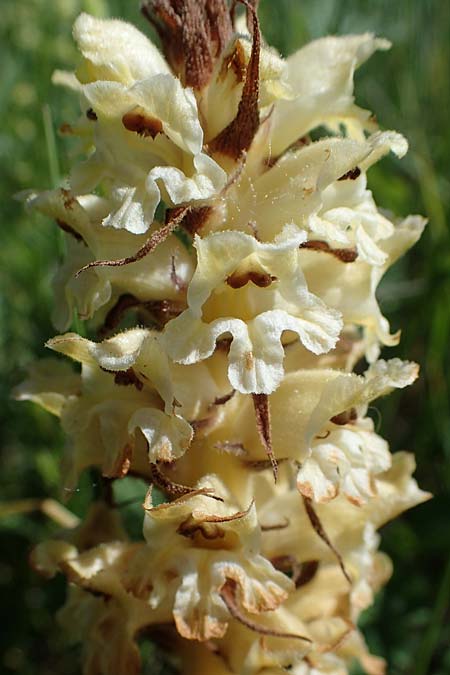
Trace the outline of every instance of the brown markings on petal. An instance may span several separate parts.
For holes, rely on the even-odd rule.
[[[60,229],[74,237],[77,241],[83,242],[86,246],[86,243],[83,238],[81,234],[80,234],[74,229],[72,227],[62,220],[57,218],[56,223]]]
[[[240,0],[247,8],[248,12],[252,14],[253,34],[253,40],[251,54],[248,64],[241,98],[236,116],[229,125],[218,134],[209,144],[210,150],[224,154],[235,160],[239,159],[243,153],[249,149],[260,123],[258,102],[259,96],[259,70],[261,37],[258,18],[255,10],[247,0]]]
[[[241,519],[248,515],[254,503],[253,499],[248,508],[242,511],[236,512],[228,516],[208,515],[203,516],[200,521],[190,516],[177,528],[177,533],[187,537],[192,537],[198,532],[206,539],[210,540],[218,538],[224,539],[226,532],[218,525]]]
[[[147,115],[143,112],[139,112],[138,110],[133,110],[123,115],[122,120],[123,126],[128,130],[136,133],[142,137],[151,137],[153,140],[158,134],[163,133],[163,126],[161,120]]]
[[[216,341],[216,350],[223,352],[227,354],[229,352],[232,340],[232,338],[222,338]]]
[[[205,431],[214,426],[217,416],[214,411],[212,414],[206,417],[195,420],[190,420],[189,422],[193,429],[196,434],[199,432]]]
[[[134,263],[142,259],[155,250],[160,244],[164,242],[171,233],[179,226],[190,207],[186,206],[181,209],[178,215],[153,233],[141,248],[133,255],[117,260],[101,260],[90,262],[79,270],[75,275],[76,279],[80,274],[89,269],[96,267],[119,267]]]
[[[233,390],[227,394],[223,396],[215,398],[213,403],[209,406],[210,408],[214,406],[220,405],[224,405],[225,404],[234,397],[236,391],[234,388]]]
[[[358,256],[356,249],[350,248],[333,249],[327,242],[318,240],[309,240],[301,244],[299,248],[303,248],[315,251],[322,251],[331,254],[343,263],[350,263],[355,261]]]
[[[311,144],[313,139],[308,135],[304,135],[295,141],[285,150],[278,156],[274,156],[270,155],[265,159],[264,163],[267,168],[271,168],[284,156],[289,152],[294,151],[300,150],[301,148]]]
[[[338,181],[349,180],[356,180],[361,174],[361,169],[357,166],[347,172],[340,177],[339,176]]]
[[[86,116],[89,120],[93,121],[97,121],[98,118],[96,113],[95,112],[92,108],[88,108],[86,112]]]
[[[164,327],[167,322],[181,313],[185,307],[184,303],[179,302],[172,300],[157,300],[145,302],[141,301],[131,294],[124,294],[119,298],[114,306],[110,309],[105,318],[104,323],[98,332],[98,338],[104,338],[116,329],[127,312],[134,309],[141,310],[149,314],[150,323],[160,330]]]
[[[357,418],[357,410],[353,407],[336,415],[331,418],[330,417],[330,421],[337,425],[342,426],[355,421]]]
[[[134,296],[130,294],[125,294],[120,297],[112,308],[108,312],[105,318],[104,323],[98,332],[99,337],[104,337],[109,333],[115,330],[118,325],[127,311],[134,308],[139,305],[139,300]]]
[[[316,435],[315,438],[319,440],[323,440],[327,438],[330,434],[331,433],[330,430],[326,430],[328,431],[325,431],[324,435]]]
[[[61,194],[64,208],[68,210],[72,210],[74,206],[77,202],[76,198],[71,194],[70,190],[64,189],[66,188],[61,188]]]
[[[301,565],[295,556],[287,554],[283,554],[270,558],[270,561],[274,568],[286,574],[291,574],[293,577],[300,573],[300,569]]]
[[[334,554],[345,577],[351,586],[352,581],[344,565],[342,557],[330,540],[324,529],[319,517],[312,504],[312,500],[308,497],[302,495],[303,501],[307,515],[312,526],[316,533]]]
[[[270,559],[270,561],[276,569],[290,576],[297,589],[303,586],[310,582],[316,574],[319,567],[319,560],[306,561],[301,563],[292,555],[280,555]]]
[[[237,599],[238,591],[238,585],[234,579],[227,578],[220,591],[220,595],[232,617],[244,625],[251,630],[263,635],[292,639],[298,639],[312,644],[312,640],[304,636],[296,634],[281,632],[263,625],[257,623],[246,617],[242,608],[239,604]]]
[[[257,430],[261,441],[265,449],[271,464],[275,482],[277,481],[278,465],[273,452],[271,432],[270,411],[269,400],[267,394],[252,394],[255,413]]]
[[[138,391],[141,391],[143,387],[143,383],[137,376],[135,372],[131,366],[130,368],[125,371],[119,371],[115,373],[114,380],[115,384],[123,386],[134,385]]]
[[[277,277],[271,275],[267,273],[253,271],[249,271],[243,274],[234,273],[227,277],[226,282],[231,288],[236,289],[244,287],[247,283],[251,282],[260,288],[264,288],[270,286],[272,282],[277,281]]]
[[[180,524],[176,531],[178,534],[187,538],[193,538],[196,534],[200,534],[205,540],[223,539],[225,536],[225,531],[215,524],[206,524],[200,523],[189,517],[188,519]]]
[[[319,567],[319,561],[317,560],[303,562],[300,567],[300,572],[298,576],[294,579],[295,586],[298,588],[309,583],[313,579],[316,574]]]
[[[128,474],[131,465],[133,453],[133,449],[130,444],[126,444],[121,450],[118,454],[114,463],[112,467],[109,471],[104,471],[103,474],[106,478],[122,478]]]
[[[175,260],[175,256],[173,254],[171,257],[171,273],[170,277],[172,282],[178,291],[182,291],[186,289],[187,285],[177,273],[176,268]]]

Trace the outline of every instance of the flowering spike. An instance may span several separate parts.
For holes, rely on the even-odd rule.
[[[70,495],[84,470],[92,468],[108,488],[107,499],[92,504],[86,518],[55,540],[38,545],[31,563],[42,575],[64,574],[71,585],[61,617],[83,647],[84,675],[138,675],[141,667],[136,639],[139,634],[170,635],[171,650],[180,656],[181,674],[219,672],[233,675],[290,670],[306,675],[347,674],[356,659],[370,675],[384,673],[384,660],[371,655],[356,624],[392,572],[390,560],[378,550],[378,529],[399,513],[430,498],[413,480],[414,458],[406,452],[392,454],[367,413],[372,400],[414,383],[418,365],[398,359],[379,360],[380,347],[399,343],[377,301],[377,287],[387,269],[418,240],[426,222],[417,215],[399,221],[379,210],[367,185],[367,170],[391,150],[399,157],[407,151],[406,139],[392,131],[378,131],[373,116],[353,102],[354,69],[388,42],[368,34],[318,39],[285,60],[263,42],[257,15],[258,0],[241,0],[247,17],[234,17],[237,0],[146,0],[141,10],[158,31],[166,59],[145,36],[128,23],[80,14],[72,32],[82,56],[76,74],[59,74],[57,80],[79,91],[81,119],[62,128],[89,151],[73,168],[63,188],[22,194],[25,203],[52,218],[66,239],[68,253],[55,279],[55,325],[62,332],[46,345],[78,363],[77,371],[61,359],[48,358],[31,366],[28,378],[14,391],[18,400],[32,400],[60,419],[67,438],[62,465],[62,491]],[[147,482],[142,538],[130,541],[123,527],[114,489],[123,477]],[[68,332],[75,311],[99,337],[97,341]],[[363,375],[353,371],[364,356],[370,365]],[[157,221],[164,206],[165,225]]]

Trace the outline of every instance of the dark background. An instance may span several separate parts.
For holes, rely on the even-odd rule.
[[[450,529],[450,423],[448,382],[450,309],[450,239],[446,221],[450,203],[449,160],[450,2],[433,0],[262,0],[260,14],[265,38],[286,56],[314,37],[370,30],[394,42],[390,52],[376,54],[356,75],[356,101],[375,112],[383,128],[400,130],[410,140],[411,151],[401,163],[388,157],[370,171],[369,180],[379,205],[403,215],[422,212],[431,221],[421,242],[387,276],[378,295],[393,329],[404,329],[400,346],[383,354],[413,359],[421,364],[421,381],[377,404],[380,432],[390,440],[392,451],[407,449],[415,452],[418,464],[417,475],[421,487],[434,493],[434,499],[383,528],[383,548],[395,561],[394,577],[362,621],[373,651],[388,658],[390,675],[448,675],[450,671],[450,633],[444,629],[449,609],[450,579],[449,541]],[[0,603],[5,615],[1,625],[0,672],[28,675],[71,675],[80,672],[77,648],[67,647],[53,617],[64,598],[64,581],[60,578],[45,584],[27,568],[30,546],[56,532],[59,527],[33,508],[35,499],[59,496],[58,458],[63,441],[56,420],[31,404],[17,404],[9,399],[9,390],[23,378],[25,365],[44,354],[43,342],[55,333],[50,321],[51,296],[50,281],[62,247],[55,227],[38,214],[27,215],[12,195],[21,189],[55,186],[70,162],[68,146],[53,132],[62,122],[76,119],[78,112],[76,97],[49,83],[54,68],[73,69],[77,56],[71,38],[71,22],[82,9],[100,16],[121,16],[148,30],[138,13],[138,0],[1,0],[0,27],[1,72],[0,89],[0,217],[2,225],[0,280],[2,291],[0,310],[1,465],[0,540]],[[120,489],[122,498],[136,497],[136,503],[124,509],[125,517],[140,523],[142,486],[125,480]],[[82,515],[96,488],[88,475],[67,506]],[[147,673],[166,672],[159,657],[147,647]]]

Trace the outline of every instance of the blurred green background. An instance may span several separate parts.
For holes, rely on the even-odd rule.
[[[370,171],[370,182],[379,204],[400,214],[421,213],[429,217],[429,227],[418,246],[388,274],[378,295],[394,329],[403,327],[402,345],[388,353],[420,362],[423,376],[414,386],[377,405],[381,433],[390,438],[392,450],[407,449],[415,451],[418,465],[417,476],[422,487],[433,492],[436,498],[383,528],[383,547],[395,561],[394,577],[363,620],[372,650],[388,658],[390,675],[448,675],[450,671],[450,633],[444,629],[449,612],[450,576],[450,420],[448,387],[450,310],[450,237],[446,222],[450,201],[449,163],[450,59],[450,2],[435,0],[261,0],[261,21],[266,38],[286,56],[310,39],[326,34],[372,31],[393,41],[392,51],[377,54],[357,73],[357,103],[374,111],[383,127],[399,130],[409,138],[411,150],[401,163],[389,157]],[[69,675],[80,672],[75,648],[67,648],[53,618],[65,595],[62,578],[45,584],[28,569],[27,556],[32,545],[59,529],[39,512],[19,513],[29,505],[15,502],[12,514],[4,502],[59,495],[58,455],[63,441],[56,420],[30,404],[16,404],[9,399],[9,391],[23,376],[26,364],[44,354],[43,342],[54,333],[50,320],[51,297],[50,282],[61,248],[55,226],[37,214],[29,216],[12,196],[21,189],[54,186],[69,164],[68,146],[53,131],[63,122],[77,118],[77,98],[49,83],[54,68],[72,69],[77,57],[71,38],[71,22],[82,9],[100,16],[123,16],[147,31],[134,0],[1,0],[0,42],[2,77],[0,87],[0,156],[1,160],[0,217],[2,222],[1,263],[0,381],[2,404],[0,543],[1,548],[0,585],[3,612],[0,654],[0,672],[28,675]],[[88,476],[68,505],[74,511],[81,514],[92,495],[92,482]],[[128,517],[140,517],[139,500],[143,487],[124,484],[123,493],[129,498],[136,489],[136,503],[128,507]],[[157,675],[161,667],[153,657],[145,671]]]

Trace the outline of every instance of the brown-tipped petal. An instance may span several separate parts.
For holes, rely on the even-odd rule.
[[[330,549],[336,557],[342,571],[349,584],[352,584],[352,580],[345,567],[342,557],[335,547],[332,543],[324,529],[318,515],[314,509],[311,498],[302,495],[307,515],[313,528],[317,534]]]
[[[249,149],[260,123],[258,102],[259,96],[259,69],[261,38],[258,18],[255,10],[247,0],[240,0],[252,14],[253,32],[253,41],[251,55],[247,66],[246,77],[241,98],[236,116],[228,126],[219,133],[209,144],[210,150],[221,153],[235,160],[239,159],[243,153]]]
[[[280,632],[257,623],[246,617],[243,612],[237,601],[237,583],[232,579],[228,578],[226,582],[222,587],[220,595],[232,617],[244,625],[251,630],[263,635],[292,639],[296,639],[311,643],[312,639],[300,635],[289,633]]]
[[[119,267],[134,263],[142,259],[155,250],[160,244],[164,242],[167,238],[180,224],[186,214],[191,208],[188,206],[179,211],[178,215],[152,234],[142,247],[136,253],[131,256],[116,260],[112,260],[94,261],[89,263],[83,267],[76,273],[75,277],[77,277],[86,270],[96,267]]]
[[[252,394],[255,412],[257,428],[260,438],[268,456],[272,467],[275,483],[277,479],[278,465],[273,450],[271,434],[270,411],[268,396],[267,394]]]

